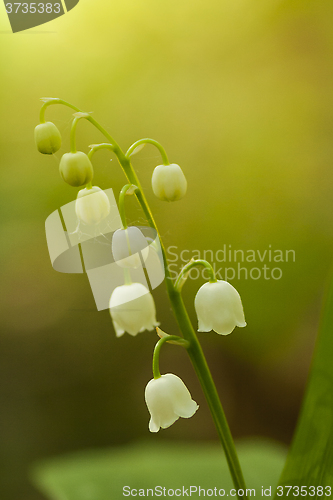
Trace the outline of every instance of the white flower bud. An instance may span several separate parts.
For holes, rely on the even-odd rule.
[[[51,122],[45,122],[47,123],[42,123],[36,126],[34,132],[36,145],[40,153],[50,155],[56,152],[60,149],[61,145],[61,135],[57,127]]]
[[[188,418],[194,415],[199,406],[191,397],[190,393],[181,379],[173,374],[166,374],[156,379],[150,380],[145,389],[145,398],[148,409],[151,415],[149,426],[150,432],[158,432],[160,428],[167,428],[173,424],[179,417]]]
[[[185,196],[187,189],[187,182],[184,173],[178,164],[171,164],[169,165],[159,165],[154,170],[152,178],[152,186],[154,194],[160,199],[164,201],[175,201],[179,200]]]
[[[133,336],[145,330],[152,330],[160,324],[156,320],[156,313],[154,301],[152,295],[144,285],[139,283],[131,283],[133,284],[119,286],[114,289],[111,296],[109,306],[111,316],[117,337],[122,336],[126,331]]]
[[[91,187],[93,188],[85,188],[79,191],[77,197],[75,204],[75,211],[78,219],[88,225],[94,225],[100,222],[109,215],[110,211],[110,202],[108,197],[104,191],[96,186]]]
[[[213,330],[219,334],[226,335],[231,333],[236,326],[245,328],[246,324],[241,299],[239,294],[235,288],[229,283],[219,279],[217,282],[209,282],[204,284],[198,291],[195,298],[195,307],[198,319],[198,331],[205,332]]]
[[[141,266],[141,262],[140,253],[145,262],[149,253],[149,246],[147,241],[140,229],[134,226],[132,226],[125,229],[119,229],[114,232],[112,239],[112,251],[114,259],[118,266],[125,268],[137,268]]]
[[[70,185],[76,187],[82,186],[92,181],[93,175],[93,167],[89,158],[85,153],[78,151],[74,153],[71,152],[64,154],[60,160],[59,169],[60,174],[64,181]]]

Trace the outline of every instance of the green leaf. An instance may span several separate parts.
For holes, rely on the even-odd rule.
[[[302,492],[309,491],[314,493],[310,498],[332,498],[333,494],[333,281],[331,287],[326,304],[306,392],[297,427],[284,469],[279,483],[282,487],[286,485],[304,487]],[[308,488],[312,486],[327,486],[332,488],[332,494],[327,495],[329,488],[322,494],[318,491]],[[282,496],[276,495],[276,499],[291,497],[291,492],[288,496],[285,489]]]
[[[233,487],[225,458],[219,444],[186,444],[182,443],[164,444],[139,444],[125,447],[79,453],[63,458],[52,459],[36,466],[33,472],[34,483],[52,500],[118,500],[123,498],[123,486],[132,488],[145,490],[161,486],[167,489],[188,488],[195,486],[206,489],[223,488],[227,495]],[[240,459],[247,482],[247,488],[255,488],[257,496],[261,497],[261,488],[275,487],[285,461],[286,451],[281,445],[260,441],[243,442],[238,448]],[[202,498],[199,494],[193,492],[190,498]]]

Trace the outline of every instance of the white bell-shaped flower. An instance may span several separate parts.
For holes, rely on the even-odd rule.
[[[145,389],[145,400],[151,416],[148,429],[152,432],[158,432],[160,428],[167,428],[173,424],[179,417],[190,418],[197,410],[199,406],[191,397],[191,395],[184,383],[179,377],[173,374],[165,374],[158,378],[150,380]]]
[[[112,239],[112,251],[114,259],[117,265],[123,268],[137,268],[141,266],[141,257],[145,262],[149,253],[149,245],[146,239],[140,229],[134,226],[132,226],[125,229],[119,229],[114,232]]]
[[[175,201],[179,200],[185,196],[187,189],[187,182],[184,174],[179,165],[173,163],[169,165],[159,165],[154,170],[152,178],[152,186],[154,194],[160,199],[164,201]]]
[[[85,188],[79,191],[77,197],[75,204],[75,211],[78,219],[88,225],[95,225],[99,223],[109,215],[110,211],[110,202],[108,197],[104,191],[96,186],[89,188]]]
[[[245,328],[246,324],[241,299],[239,294],[235,288],[229,283],[220,279],[217,282],[209,282],[204,284],[198,291],[195,298],[195,307],[198,319],[198,331],[203,332],[207,332],[213,330],[219,334],[226,335],[231,333],[236,326]]]
[[[134,336],[145,330],[152,330],[160,324],[156,320],[156,313],[154,300],[150,292],[143,284],[137,283],[132,283],[116,287],[112,293],[109,304],[110,312],[117,338],[121,336],[126,332]]]

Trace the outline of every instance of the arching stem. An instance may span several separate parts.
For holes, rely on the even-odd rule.
[[[131,184],[128,184],[124,186],[120,192],[119,199],[119,211],[122,223],[122,229],[127,229],[127,223],[125,209],[125,196],[134,194],[138,188],[138,187]]]
[[[211,283],[218,282],[216,277],[215,272],[211,264],[204,260],[200,259],[194,260],[193,259],[183,267],[178,276],[175,285],[175,289],[180,292],[187,279],[189,273],[191,269],[197,266],[201,266],[208,270],[209,276],[209,280]]]
[[[163,163],[166,166],[170,164],[167,156],[166,152],[162,146],[158,141],[149,138],[146,138],[139,140],[132,144],[128,150],[125,155],[126,158],[130,158],[131,154],[132,155],[136,148],[137,148],[141,145],[150,144],[154,145],[159,151],[161,155]]]
[[[186,348],[189,346],[189,343],[185,340],[178,336],[168,335],[166,336],[161,338],[156,344],[154,349],[153,360],[153,366],[152,364],[154,380],[155,379],[162,377],[161,376],[159,368],[159,359],[161,348],[162,347],[164,343],[172,341],[177,341],[177,344],[182,346]]]

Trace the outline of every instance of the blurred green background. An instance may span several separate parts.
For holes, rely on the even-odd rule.
[[[89,448],[120,445],[142,439],[157,443],[164,440],[215,441],[216,433],[198,383],[184,351],[168,345],[162,354],[161,370],[178,374],[185,382],[201,409],[192,419],[179,421],[168,430],[152,436],[148,432],[148,414],[144,401],[144,388],[151,376],[151,356],[156,337],[154,331],[116,339],[108,311],[97,312],[86,275],[63,275],[52,270],[45,239],[44,221],[50,213],[76,197],[77,190],[63,183],[57,171],[61,154],[69,150],[70,110],[56,106],[49,108],[46,118],[56,123],[63,135],[63,147],[53,158],[40,155],[35,148],[32,134],[39,117],[39,97],[60,97],[89,112],[107,128],[124,149],[140,137],[154,137],[164,145],[171,161],[181,164],[188,181],[188,193],[185,199],[169,205],[154,198],[150,184],[151,173],[161,158],[150,145],[132,159],[157,220],[166,246],[175,245],[181,250],[220,250],[224,244],[243,250],[294,249],[296,261],[276,264],[284,271],[281,280],[231,280],[242,296],[248,327],[223,338],[213,333],[199,334],[235,438],[262,435],[289,444],[293,432],[311,360],[333,249],[332,173],[333,77],[333,5],[331,1],[195,0],[124,0],[118,1],[82,0],[70,13],[36,29],[12,35],[3,5],[0,9],[1,119],[1,281],[0,390],[1,394],[0,455],[1,470],[0,497],[6,500],[39,500],[44,498],[30,486],[26,475],[34,460]],[[114,157],[105,151],[95,156],[95,184],[118,192],[126,181]],[[158,319],[166,332],[178,333],[163,285],[154,291]],[[78,124],[78,147],[87,153],[89,144],[104,141],[88,122]],[[193,298],[203,279],[188,281],[183,293],[192,319],[196,323]],[[144,224],[143,215],[134,201],[128,204],[131,224]],[[250,262],[248,268],[264,265]]]

